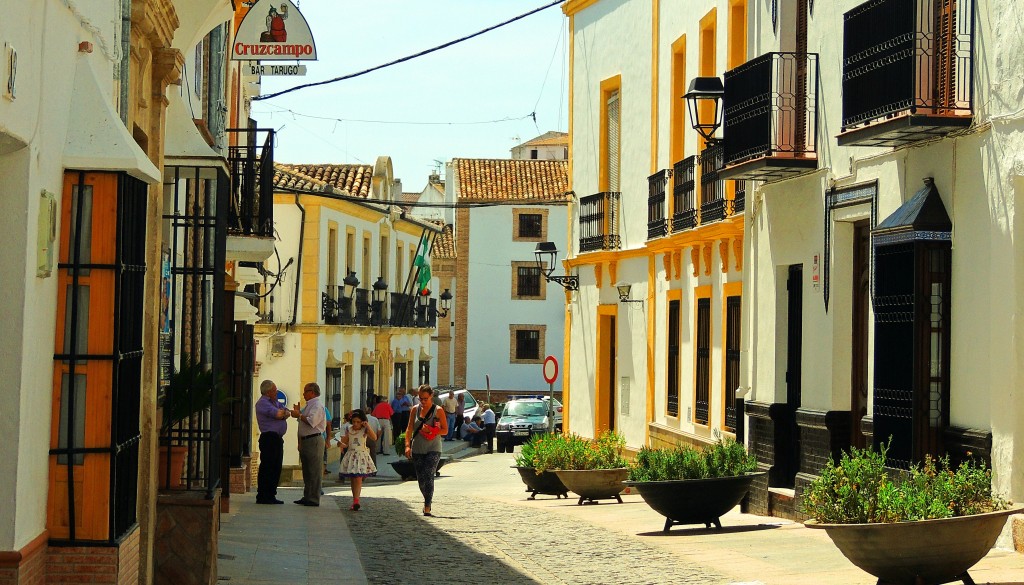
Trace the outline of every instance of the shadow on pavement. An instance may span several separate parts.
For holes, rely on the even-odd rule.
[[[449,571],[456,567],[459,575],[471,575],[473,583],[500,583],[504,585],[531,585],[539,582],[507,564],[505,560],[475,549],[472,542],[480,542],[481,548],[494,549],[487,542],[496,532],[492,519],[480,519],[478,530],[459,529],[461,541],[448,533],[445,524],[453,520],[478,517],[477,513],[472,509],[447,506],[439,506],[447,509],[433,517],[424,517],[419,512],[422,501],[417,499],[411,510],[409,503],[393,498],[363,497],[363,509],[357,512],[341,511],[357,549],[369,583],[418,583],[444,579],[447,574],[438,574],[439,570]],[[443,561],[443,565],[435,565],[436,561]]]
[[[673,536],[680,537],[753,532],[781,528],[781,524],[773,523],[769,524],[746,525],[736,526],[724,526],[720,529],[714,528],[709,529],[698,525],[694,525],[690,528],[675,526],[669,531],[665,532],[660,530],[647,532],[637,533],[637,536]]]

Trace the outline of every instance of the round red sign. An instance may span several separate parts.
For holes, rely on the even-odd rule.
[[[554,356],[548,355],[543,364],[543,375],[546,382],[552,385],[558,376],[558,362]]]

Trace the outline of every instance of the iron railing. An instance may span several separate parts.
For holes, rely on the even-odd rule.
[[[671,170],[663,169],[652,175],[648,179],[649,185],[648,208],[648,239],[653,239],[667,235],[669,231],[668,221],[666,211],[666,195],[668,180],[671,175]]]
[[[207,372],[216,380],[221,380],[224,369],[222,353],[225,311],[225,290],[226,226],[231,193],[228,177],[219,171],[214,179],[209,179],[202,168],[167,166],[165,170],[165,179],[170,190],[167,195],[169,212],[162,217],[170,226],[170,316],[172,323],[169,348],[171,355],[166,357],[184,368],[195,367]],[[171,384],[162,405],[187,403],[190,415],[162,430],[160,438],[160,449],[184,447],[184,467],[180,478],[172,478],[171,457],[167,457],[164,470],[166,477],[160,488],[168,489],[179,479],[184,489],[202,489],[210,499],[221,484],[221,403],[216,389],[195,390],[191,388],[183,389],[187,396],[174,396]]]
[[[355,297],[355,312],[352,311],[352,299],[344,297],[344,286],[338,285],[327,287],[321,298],[321,309],[324,322],[329,325],[412,327],[432,328],[436,326],[436,299],[431,298],[425,307],[419,306],[416,295],[400,293],[390,293],[389,302],[374,303],[371,311],[371,292],[367,289],[357,289]]]
[[[723,101],[724,164],[733,165],[764,157],[787,157],[804,158],[816,156],[818,71],[818,55],[810,53],[772,52],[767,53],[725,73],[725,92]]]
[[[276,132],[272,129],[251,128],[226,129],[227,133],[238,134],[237,145],[229,147],[228,161],[232,178],[231,198],[227,216],[227,232],[232,235],[266,237],[273,237],[274,138]],[[261,143],[258,139],[261,134],[265,136]]]
[[[735,187],[733,200],[730,215],[733,215],[743,213],[745,209],[745,195],[746,181],[739,180],[734,182]]]
[[[673,167],[673,203],[672,230],[676,232],[697,227],[697,210],[695,200],[696,163],[698,156],[689,156],[675,163]]]
[[[701,196],[700,217],[700,223],[704,224],[724,219],[726,214],[725,185],[718,172],[724,167],[724,149],[722,141],[707,146],[699,157],[701,170],[700,179]]]
[[[940,116],[970,116],[972,112],[973,88],[973,0],[869,0],[844,14],[844,53],[842,90],[843,132],[856,125],[902,112]]]
[[[621,194],[617,192],[604,192],[580,198],[580,231],[579,252],[602,250],[620,249],[619,224],[619,203]]]

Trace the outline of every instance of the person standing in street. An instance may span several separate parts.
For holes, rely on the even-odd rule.
[[[448,432],[447,418],[433,402],[433,388],[425,384],[418,387],[418,392],[420,403],[412,409],[405,436],[405,455],[412,459],[420,491],[424,499],[423,516],[432,516],[431,509],[434,487],[434,480],[442,449],[442,438]]]
[[[376,467],[376,463],[378,443],[382,440],[382,427],[379,419],[372,415],[361,411],[355,412],[362,412],[365,419],[364,427],[369,427],[374,433],[374,437],[367,437],[366,441],[366,445],[369,450],[372,462]],[[353,417],[356,415],[353,412]]]
[[[308,506],[319,506],[323,475],[323,457],[325,442],[324,435],[326,428],[326,409],[319,399],[321,392],[318,384],[312,382],[306,384],[303,390],[303,397],[306,401],[305,407],[300,411],[298,403],[294,405],[291,413],[292,417],[299,419],[298,431],[299,443],[299,453],[304,485],[304,496],[293,503]]]
[[[461,428],[464,422],[465,414],[465,392],[457,394],[457,404],[455,420],[455,427],[454,432],[450,433],[455,439],[461,439]]]
[[[486,441],[486,453],[493,453],[493,440],[495,435],[496,425],[496,416],[489,404],[484,404],[481,416],[483,422],[486,435],[484,440]]]
[[[444,438],[445,441],[452,441],[455,437],[455,424],[456,414],[458,407],[458,402],[454,397],[454,393],[450,391],[446,396],[442,403],[446,418],[448,428],[448,432]]]
[[[376,397],[377,402],[371,413],[380,422],[381,428],[381,433],[378,439],[379,449],[379,454],[385,454],[389,452],[393,444],[393,439],[397,435],[393,434],[392,419],[394,413],[393,409],[387,400],[381,396]]]
[[[287,430],[288,409],[281,407],[277,401],[277,388],[275,383],[269,379],[263,381],[260,386],[261,398],[256,402],[255,411],[260,434],[259,438],[260,462],[257,479],[257,487],[256,504],[283,504],[282,500],[277,499],[276,495],[281,473],[283,456],[283,437]]]
[[[390,404],[394,413],[392,429],[393,433],[393,441],[397,441],[398,435],[406,429],[409,421],[409,412],[412,405],[412,400],[406,393],[406,389],[403,387],[396,389],[396,395]]]

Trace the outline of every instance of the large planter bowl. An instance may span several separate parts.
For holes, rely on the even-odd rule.
[[[568,490],[558,477],[555,472],[546,470],[539,474],[537,474],[534,468],[513,466],[519,473],[523,482],[527,487],[526,491],[531,492],[531,496],[527,499],[535,499],[536,495],[540,494],[545,495],[554,495],[558,498],[568,498]]]
[[[582,470],[556,470],[557,477],[565,485],[568,490],[573,492],[580,496],[578,505],[582,505],[585,501],[589,503],[595,503],[601,499],[616,499],[620,504],[622,501],[619,495],[623,488],[622,483],[628,475],[628,468],[616,468],[612,469]]]
[[[720,517],[738,504],[747,493],[753,480],[764,472],[727,477],[685,480],[655,481],[625,481],[625,485],[635,488],[647,504],[658,513],[666,517],[663,531],[667,531],[675,524],[703,524],[709,529],[712,524],[721,529]]]
[[[404,480],[416,479],[415,469],[412,460],[403,458],[389,463],[398,475]],[[436,476],[440,476],[440,470],[447,462],[451,461],[451,457],[440,457],[437,468]]]
[[[966,583],[973,583],[966,571],[987,554],[997,539],[1009,515],[1022,512],[1024,507],[1018,504],[1007,510],[969,516],[908,522],[864,524],[822,524],[810,519],[804,523],[808,528],[823,529],[839,549],[853,564],[879,579],[879,583],[904,584],[936,584],[962,580]]]

